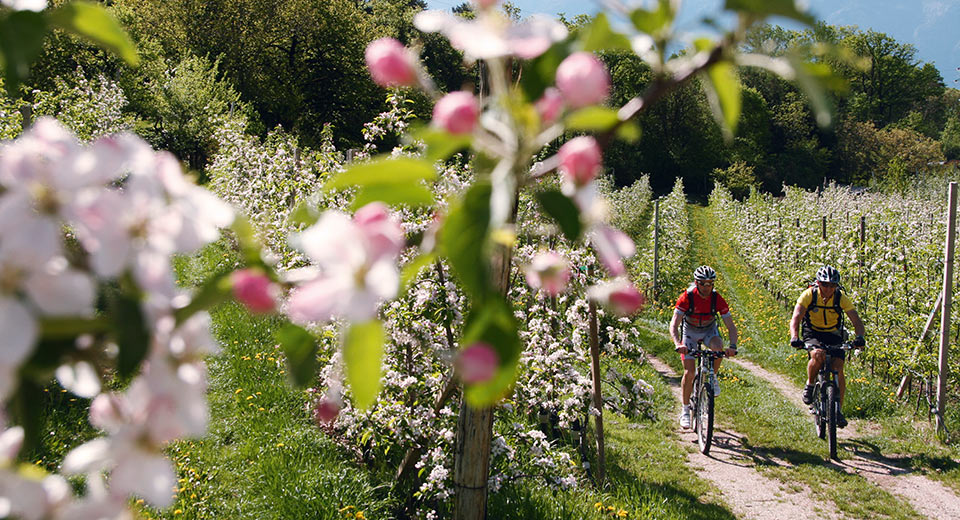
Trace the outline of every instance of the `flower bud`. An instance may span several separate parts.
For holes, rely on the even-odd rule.
[[[636,251],[636,247],[632,239],[621,231],[605,224],[601,224],[595,227],[590,236],[590,242],[595,250],[600,261],[612,276],[619,276],[625,274],[626,269],[621,259],[633,256]]]
[[[494,377],[499,363],[499,357],[493,347],[485,343],[479,342],[473,344],[461,351],[456,361],[456,368],[463,382],[469,384],[475,384],[487,382]]]
[[[313,411],[313,417],[318,426],[326,426],[331,425],[338,415],[341,409],[340,401],[327,396],[318,401]]]
[[[417,84],[417,73],[411,53],[396,39],[386,37],[370,42],[365,51],[365,60],[372,77],[377,84],[384,87],[409,86]]]
[[[456,91],[446,95],[437,102],[433,111],[433,121],[435,125],[453,134],[468,134],[472,132],[477,122],[479,111],[479,106],[475,96],[471,93],[463,91]]]
[[[542,289],[549,297],[555,297],[564,291],[571,275],[569,264],[563,257],[552,251],[540,252],[525,270],[527,283],[533,288]]]
[[[372,202],[358,209],[354,215],[353,220],[367,240],[370,255],[377,258],[384,257],[394,257],[405,245],[404,233],[400,225],[391,217],[387,206],[381,202]]]
[[[566,179],[576,185],[581,186],[588,184],[596,177],[600,170],[602,162],[602,155],[597,141],[592,136],[581,136],[570,140],[561,147],[558,153],[560,164],[560,169]]]
[[[556,72],[556,85],[569,105],[577,108],[600,103],[608,96],[610,89],[610,79],[605,67],[601,61],[594,55],[588,52],[577,52],[567,57],[559,66]]]
[[[276,300],[279,291],[265,274],[255,269],[245,269],[231,273],[231,281],[234,298],[254,313],[261,314],[273,312],[276,306]]]
[[[540,99],[535,103],[535,107],[539,114],[542,122],[544,126],[552,124],[558,117],[563,107],[564,103],[563,97],[559,90],[554,87],[550,87],[545,91]]]

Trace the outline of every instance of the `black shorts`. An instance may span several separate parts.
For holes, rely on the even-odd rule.
[[[829,332],[827,331],[817,331],[805,328],[802,332],[802,338],[805,344],[822,348],[823,345],[838,345],[842,344],[844,340],[842,334],[838,331]],[[842,349],[832,348],[826,348],[827,352],[835,359],[845,359],[846,351]]]

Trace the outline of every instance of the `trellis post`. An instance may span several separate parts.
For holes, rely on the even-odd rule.
[[[957,201],[957,183],[952,181],[949,185],[947,231],[945,250],[944,276],[943,287],[943,307],[941,315],[941,331],[939,355],[939,369],[937,391],[937,410],[941,413],[937,413],[937,429],[945,427],[942,421],[946,396],[946,390],[948,371],[948,353],[952,300],[952,278],[953,272],[955,228]]]
[[[605,477],[605,454],[603,420],[603,404],[601,382],[598,327],[596,303],[591,299],[588,304],[589,320],[589,338],[591,361],[593,392],[593,401],[592,408],[596,410],[595,423],[597,450],[597,486],[602,488]],[[592,265],[590,271],[592,277],[593,271]]]

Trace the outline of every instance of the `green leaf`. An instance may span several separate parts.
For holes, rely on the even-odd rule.
[[[726,61],[722,61],[710,66],[707,70],[707,76],[715,98],[712,102],[715,106],[715,116],[723,129],[726,137],[731,138],[735,132],[740,116],[742,103],[740,82],[733,64]]]
[[[138,370],[141,363],[148,353],[151,338],[149,329],[141,308],[139,298],[125,291],[117,290],[110,293],[108,297],[109,313],[119,351],[117,362],[117,369],[120,376],[124,378],[135,374]]]
[[[258,266],[267,267],[261,256],[261,246],[256,237],[256,231],[250,221],[244,217],[237,215],[229,228],[233,231],[247,266]]]
[[[406,294],[409,289],[410,284],[415,280],[422,269],[436,260],[436,255],[433,253],[425,253],[418,256],[404,266],[401,274],[400,291],[400,297]]]
[[[385,336],[382,324],[377,319],[363,323],[354,323],[346,333],[343,351],[344,360],[346,364],[347,378],[354,395],[356,406],[363,411],[373,404],[380,389],[381,383],[381,366]]]
[[[205,281],[195,293],[189,304],[176,310],[174,314],[176,324],[179,325],[183,323],[198,312],[209,309],[226,300],[230,297],[232,290],[230,276],[232,272],[216,274]]]
[[[511,307],[502,296],[496,295],[471,309],[464,326],[464,334],[460,343],[464,348],[478,342],[483,342],[494,348],[500,358],[500,364],[496,373],[491,380],[481,384],[469,385],[466,389],[466,397],[471,406],[479,407],[490,406],[503,397],[515,381],[521,347],[517,326]]]
[[[40,334],[43,339],[72,339],[83,334],[98,334],[107,331],[109,327],[109,322],[105,317],[85,318],[61,317],[48,317],[40,320]]]
[[[356,195],[351,204],[351,209],[355,210],[371,202],[380,201],[390,205],[406,205],[414,207],[429,206],[434,203],[433,193],[427,188],[419,183],[402,183],[394,184],[371,185],[362,187]]]
[[[3,66],[4,79],[7,92],[11,98],[18,98],[19,84],[28,77],[31,63],[39,54],[42,49],[44,39],[48,30],[45,20],[40,14],[30,11],[17,11],[4,16],[0,12],[0,62]]]
[[[280,345],[284,353],[288,370],[292,383],[298,387],[305,387],[313,381],[316,369],[316,362],[317,342],[313,335],[301,327],[288,323],[275,333],[275,339]]]
[[[631,50],[630,42],[626,36],[612,30],[605,13],[601,12],[594,19],[591,24],[582,31],[580,40],[583,50],[588,52],[592,52],[608,50]]]
[[[640,8],[631,11],[630,18],[635,28],[641,32],[651,35],[656,35],[671,24],[674,17],[674,13],[669,0],[660,0],[656,10],[648,10]]]
[[[594,131],[598,132],[605,131],[611,128],[619,122],[617,111],[611,108],[599,106],[590,106],[578,110],[569,115],[566,119],[566,126],[568,130],[575,131]]]
[[[453,206],[445,221],[441,233],[442,243],[454,273],[467,293],[476,301],[482,301],[490,290],[489,273],[485,252],[490,218],[490,199],[492,191],[490,184],[482,181],[473,185],[459,202]]]
[[[470,146],[472,139],[470,135],[454,135],[444,130],[428,126],[426,126],[415,132],[412,137],[417,140],[422,140],[426,146],[425,154],[427,159],[431,161],[445,160],[455,153]]]
[[[761,17],[765,17],[774,15],[786,17],[812,26],[815,20],[810,14],[799,11],[794,0],[726,0],[724,9],[753,14]]]
[[[433,181],[437,175],[432,163],[423,160],[406,157],[379,159],[353,166],[344,172],[337,175],[325,184],[323,190],[341,189],[345,187],[387,185],[395,186],[422,181]]]
[[[545,52],[525,65],[524,69],[519,81],[521,89],[528,101],[534,102],[540,99],[547,88],[551,87],[555,82],[555,74],[558,66],[568,54],[567,44],[563,42],[557,42]]]
[[[621,139],[629,143],[636,143],[640,138],[642,134],[639,126],[633,119],[620,125],[616,131],[616,136]]]
[[[809,100],[819,127],[828,127],[832,124],[833,114],[832,105],[826,93],[826,87],[842,89],[845,84],[844,80],[835,76],[828,65],[824,63],[813,63],[802,61],[794,56],[791,61],[796,74],[796,82]]]
[[[582,229],[582,225],[580,221],[580,213],[574,202],[557,190],[549,190],[536,193],[536,198],[545,212],[557,222],[566,238],[571,241],[575,241],[579,239]]]
[[[59,7],[48,12],[48,20],[50,24],[83,37],[116,54],[129,64],[134,66],[139,63],[139,58],[133,42],[113,15],[103,6],[89,2],[75,0],[64,4]]]
[[[301,201],[288,216],[288,224],[295,225],[303,225],[305,228],[311,226],[317,222],[321,215],[313,203],[308,200]]]

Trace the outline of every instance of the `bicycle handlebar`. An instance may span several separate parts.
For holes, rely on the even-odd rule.
[[[806,344],[802,347],[790,347],[799,350],[803,350],[810,351],[818,349],[826,349],[849,350],[854,350],[862,347],[855,347],[852,342],[848,341],[838,345],[814,345]]]

